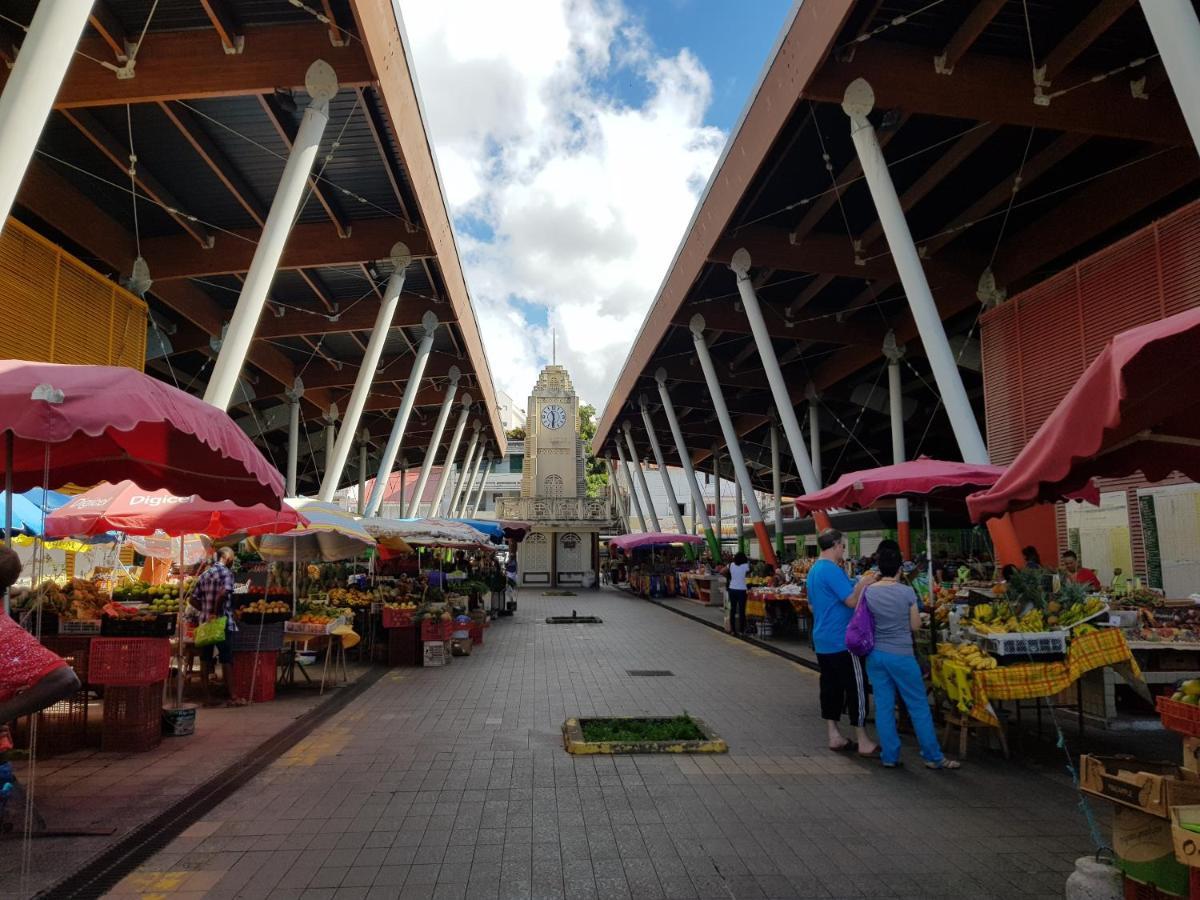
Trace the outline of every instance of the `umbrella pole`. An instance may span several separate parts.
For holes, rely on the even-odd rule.
[[[178,595],[176,632],[177,642],[177,684],[175,709],[182,707],[185,679],[183,663],[184,655],[184,631],[183,620],[184,588],[185,582],[184,577],[185,537],[182,533],[179,537],[180,547],[179,574],[180,578]]]
[[[11,550],[12,542],[12,504],[14,444],[14,434],[12,430],[7,430],[5,437],[5,547]],[[5,616],[10,615],[10,604],[9,593],[6,589],[3,598],[3,611]]]
[[[932,538],[929,501],[926,499],[924,514],[925,520],[928,591],[930,614],[930,648],[931,656],[937,653],[936,593],[934,583],[934,567],[932,555]]]
[[[292,568],[293,582],[293,618],[297,614],[298,604],[298,539],[294,535],[293,540],[293,564]]]

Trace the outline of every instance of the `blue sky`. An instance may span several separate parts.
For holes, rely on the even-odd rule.
[[[567,366],[583,399],[602,408],[686,228],[700,194],[755,84],[791,7],[790,0],[526,0],[514,5],[485,0],[404,0],[401,4],[433,143],[493,381],[521,404],[551,354],[551,330],[557,333],[558,361]]]

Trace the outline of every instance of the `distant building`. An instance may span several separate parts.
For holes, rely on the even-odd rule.
[[[503,391],[498,389],[496,393],[497,410],[502,428],[506,431],[510,431],[516,428],[524,428],[526,424],[526,411],[515,405],[513,398]]]

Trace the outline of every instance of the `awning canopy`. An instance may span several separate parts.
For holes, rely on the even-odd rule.
[[[609,541],[609,547],[624,552],[628,552],[639,548],[677,544],[704,544],[704,538],[696,535],[673,533],[652,532],[628,534],[615,537]]]

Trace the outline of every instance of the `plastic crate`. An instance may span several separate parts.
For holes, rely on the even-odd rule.
[[[483,645],[483,633],[484,625],[478,621],[468,626],[468,632],[473,645]]]
[[[382,627],[386,629],[408,627],[413,625],[413,610],[403,610],[384,606],[382,610]]]
[[[449,664],[451,656],[448,651],[446,642],[439,640],[423,641],[423,665],[426,667],[441,667]]]
[[[256,703],[272,701],[275,697],[277,655],[276,651],[264,652],[235,652],[233,656],[233,670],[230,694],[235,699],[244,699]]]
[[[81,689],[37,713],[37,744],[36,751],[39,759],[76,751],[86,747],[89,694],[86,689]],[[31,716],[18,720],[13,735],[15,746],[29,750]]]
[[[168,674],[170,665],[170,641],[164,638],[100,638],[91,640],[88,665],[88,683],[107,686],[142,686],[165,680]]]
[[[74,671],[84,686],[88,683],[90,649],[92,638],[84,636],[44,636],[41,642],[50,651],[63,658]]]
[[[163,684],[161,680],[154,683],[136,686],[107,687],[105,691],[101,745],[102,752],[143,752],[156,748],[162,740],[162,704]]]
[[[1164,891],[1155,885],[1135,880],[1126,875],[1123,879],[1123,900],[1181,900],[1180,895]],[[1192,874],[1190,879],[1191,886],[1189,892],[1189,897],[1200,897],[1197,893],[1198,879],[1196,875]],[[1192,869],[1193,874],[1198,870]]]
[[[1159,695],[1156,701],[1156,706],[1164,726],[1169,729],[1190,737],[1200,737],[1200,705],[1189,704],[1173,700],[1169,696]]]
[[[229,632],[232,652],[276,652],[282,649],[284,632],[284,621],[258,625],[243,622],[238,624],[238,631]]]
[[[453,622],[445,622],[438,619],[426,618],[421,621],[421,639],[426,642],[435,641],[444,641],[449,640],[452,633],[453,626]]]
[[[174,613],[158,615],[153,619],[125,619],[117,617],[105,616],[101,619],[101,635],[108,637],[131,637],[166,638],[174,634],[177,619]]]
[[[1017,662],[1028,661],[1031,657],[1036,661],[1065,657],[1066,653],[1067,631],[1052,631],[1050,632],[1023,632],[976,635],[976,641],[982,649],[1005,662]]]
[[[393,627],[388,629],[387,662],[388,666],[417,666],[421,664],[421,644],[416,626],[411,624],[407,626]]]
[[[102,624],[100,619],[60,619],[58,625],[58,635],[63,636],[95,636],[101,634]]]
[[[300,623],[293,619],[284,623],[284,633],[312,635],[326,635],[331,634],[334,628],[349,624],[346,616],[340,616],[325,624]]]

